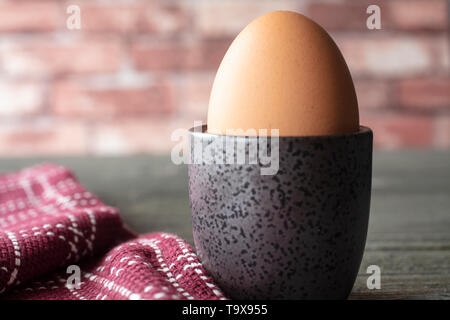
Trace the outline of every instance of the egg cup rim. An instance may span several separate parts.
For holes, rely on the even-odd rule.
[[[326,135],[317,135],[295,136],[277,136],[278,139],[283,140],[298,140],[320,139],[339,138],[369,134],[372,135],[373,133],[369,127],[360,125],[358,132],[345,133]],[[207,123],[202,125],[193,127],[188,130],[189,134],[195,136],[200,136],[203,138],[210,137],[214,138],[223,137],[239,138],[250,139],[257,139],[262,136],[256,135],[254,136],[236,135],[232,135],[216,134],[207,132]],[[271,138],[271,136],[263,136],[265,138]],[[201,130],[198,129],[201,128]]]

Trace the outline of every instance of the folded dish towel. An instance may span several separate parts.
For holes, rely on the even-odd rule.
[[[63,167],[51,164],[45,164],[26,169],[17,173],[0,175],[0,299],[221,299],[225,298],[221,291],[207,274],[190,246],[177,236],[165,233],[155,233],[139,236],[130,231],[124,226],[117,209],[107,206],[97,197],[80,185],[71,171]]]

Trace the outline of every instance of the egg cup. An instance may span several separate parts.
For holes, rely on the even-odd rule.
[[[191,151],[191,162],[189,166],[189,192],[194,240],[197,253],[205,268],[229,297],[235,299],[346,299],[351,292],[361,263],[367,234],[370,204],[372,167],[372,131],[362,125],[357,133],[324,136],[278,137],[277,150],[271,149],[270,136],[268,146],[270,152],[278,151],[278,169],[276,173],[267,175],[261,174],[265,164],[250,162],[242,164],[213,163],[211,157],[224,156],[226,152],[221,148],[222,142],[233,144],[245,151],[247,161],[254,157],[250,152],[260,136],[226,136],[207,133],[204,126],[193,128],[189,131]]]

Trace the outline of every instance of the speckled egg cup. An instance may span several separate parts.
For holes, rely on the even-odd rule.
[[[275,175],[261,175],[261,164],[213,164],[204,160],[211,156],[211,152],[222,153],[222,149],[214,147],[214,141],[237,141],[242,146],[250,147],[258,137],[209,135],[204,126],[190,129],[191,161],[189,168],[189,190],[194,240],[197,253],[205,268],[229,297],[236,299],[346,299],[351,291],[359,269],[365,245],[369,216],[372,168],[372,130],[361,126],[358,133],[327,136],[295,137],[279,137],[279,169]],[[193,158],[200,153],[204,157],[202,161]],[[202,146],[206,151],[199,151],[198,146]]]

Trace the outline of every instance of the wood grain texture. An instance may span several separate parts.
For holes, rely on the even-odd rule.
[[[366,249],[358,278],[349,299],[450,299],[450,152],[402,151],[404,152],[376,152],[374,156],[373,186],[370,221]],[[122,158],[44,158],[0,159],[0,172],[13,171],[39,162],[50,161],[68,166],[73,169],[82,183],[93,192],[100,196],[105,203],[118,207],[127,225],[138,232],[166,231],[180,235],[193,244],[187,188],[187,167],[173,165],[168,157],[157,156],[138,156]],[[366,272],[368,265],[378,265],[381,269],[381,290],[367,290],[366,281],[368,276]]]

